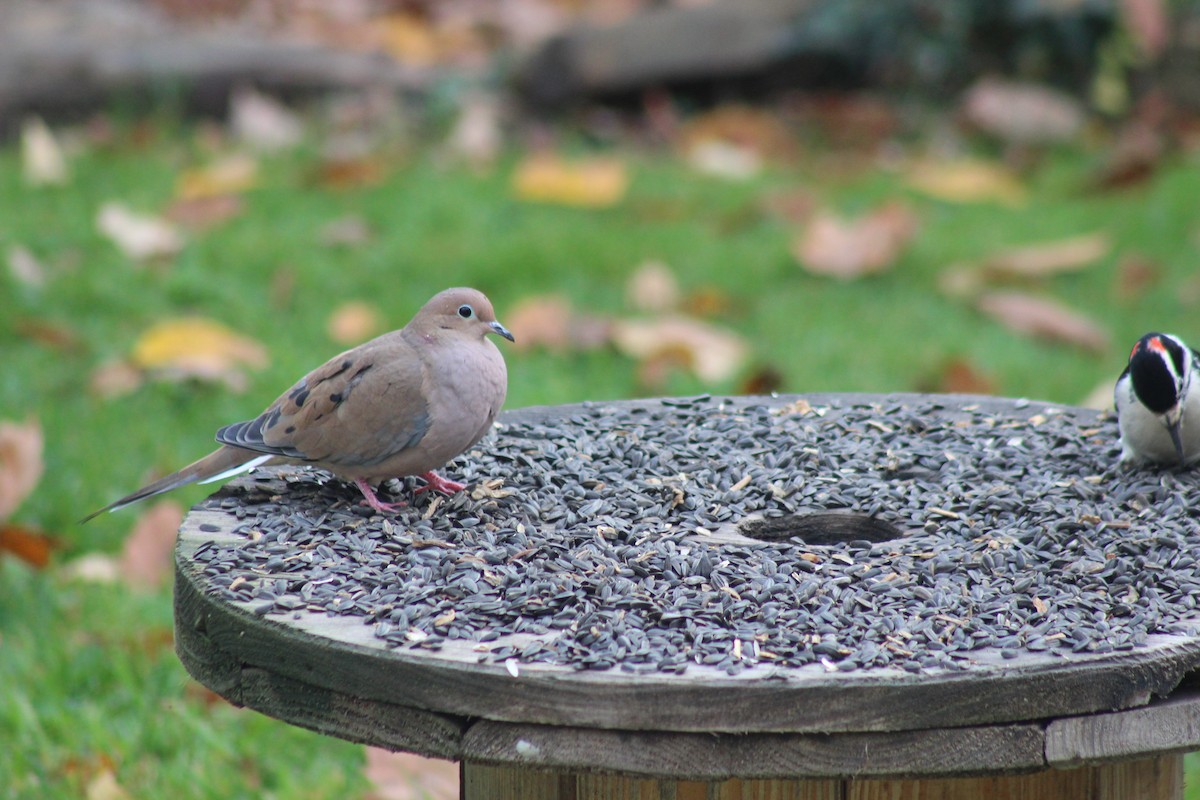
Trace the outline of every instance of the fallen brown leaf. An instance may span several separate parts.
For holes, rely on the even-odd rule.
[[[22,172],[25,183],[32,186],[64,185],[67,181],[69,176],[66,159],[57,139],[43,120],[39,117],[34,116],[26,119],[21,125],[21,158]]]
[[[755,175],[768,161],[785,161],[794,158],[797,150],[794,137],[775,113],[745,105],[724,105],[687,121],[680,127],[678,147],[690,163],[700,171],[726,177],[743,178]]]
[[[209,711],[218,706],[226,706],[230,708],[235,708],[227,699],[195,680],[188,680],[183,687],[183,694],[186,699],[202,706]]]
[[[875,150],[898,132],[903,126],[897,111],[897,104],[881,96],[856,91],[823,93],[794,93],[785,107],[799,124],[816,128],[840,149],[848,147]]]
[[[549,203],[588,208],[605,208],[615,205],[624,197],[629,183],[628,169],[619,159],[598,157],[569,161],[550,154],[537,154],[524,159],[516,166],[511,179],[512,191],[517,198],[525,201]]]
[[[818,208],[818,200],[816,196],[811,190],[802,187],[773,192],[766,194],[761,201],[762,206],[767,213],[785,223],[799,225],[807,223]]]
[[[135,213],[119,202],[108,202],[101,207],[96,218],[97,229],[112,241],[126,255],[136,261],[143,261],[168,257],[177,253],[183,247],[183,239],[175,227],[163,219],[153,216]]]
[[[456,762],[425,758],[407,753],[394,753],[380,748],[366,747],[365,777],[372,787],[367,796],[373,800],[456,800],[459,796],[459,770]]]
[[[381,332],[383,327],[383,319],[378,309],[367,303],[359,301],[351,301],[339,305],[331,314],[327,324],[327,332],[331,340],[340,345],[354,345],[365,341]]]
[[[145,380],[144,372],[128,360],[121,359],[108,361],[98,366],[92,371],[89,382],[89,390],[99,398],[110,399],[127,395],[137,390]]]
[[[885,271],[890,268],[916,232],[917,219],[909,207],[893,201],[855,220],[847,220],[828,211],[816,213],[800,236],[793,242],[793,253],[802,267],[811,273],[847,280]]]
[[[1167,140],[1157,124],[1136,117],[1129,120],[1121,129],[1114,144],[1109,148],[1106,160],[1091,178],[1090,183],[1092,187],[1102,190],[1123,189],[1143,183],[1156,173],[1167,151]]]
[[[1109,253],[1113,244],[1106,233],[1098,232],[1090,234],[1015,248],[990,256],[983,261],[983,269],[990,276],[1020,278],[1038,278],[1081,270]]]
[[[1015,281],[1029,281],[1084,269],[1107,254],[1111,248],[1111,241],[1106,234],[1099,232],[1091,234],[1010,249],[987,257],[978,263],[954,265],[942,271],[938,278],[939,289],[948,297],[973,298],[994,284]]]
[[[727,292],[720,288],[712,285],[705,285],[697,288],[689,292],[683,301],[682,308],[688,315],[704,318],[724,317],[730,314],[734,307],[734,303]]]
[[[769,365],[759,367],[743,380],[737,390],[737,394],[748,395],[763,395],[782,391],[784,384],[784,378],[779,369]]]
[[[175,501],[166,500],[155,503],[139,516],[131,532],[124,542],[119,562],[120,575],[124,584],[134,589],[151,589],[161,585],[171,573],[173,562],[172,556],[177,532],[184,516],[183,508]]]
[[[13,331],[21,337],[53,349],[66,352],[83,350],[83,343],[78,333],[63,323],[31,317],[21,316],[16,319],[13,324]]]
[[[637,311],[652,312],[666,311],[676,308],[680,302],[680,289],[678,281],[670,267],[661,261],[651,260],[643,263],[632,273],[626,283],[626,301],[629,307]]]
[[[936,373],[918,384],[917,389],[924,392],[982,395],[996,395],[997,385],[993,378],[982,371],[965,358],[958,356],[952,356],[943,362]]]
[[[202,196],[174,200],[165,212],[165,218],[171,222],[194,231],[204,231],[237,217],[244,212],[245,205],[240,196],[232,194]]]
[[[131,354],[133,364],[158,376],[171,380],[196,379],[222,382],[235,391],[244,390],[246,379],[242,368],[261,368],[267,364],[267,350],[257,341],[235,333],[224,325],[206,318],[192,317],[164,321],[149,328],[136,341]]]
[[[544,348],[556,352],[563,352],[571,346],[571,328],[573,313],[570,300],[562,293],[527,297],[508,310],[504,316],[515,340],[513,345],[518,349]]]
[[[230,129],[239,140],[262,152],[277,152],[296,146],[303,139],[303,126],[298,116],[278,101],[251,88],[243,87],[233,92],[230,98]]]
[[[55,538],[36,528],[7,522],[0,522],[0,554],[8,553],[39,569],[43,569],[48,566],[53,552],[59,545]]]
[[[748,346],[737,334],[702,321],[679,315],[663,315],[651,320],[632,319],[615,321],[613,328],[613,342],[621,353],[643,362],[677,364],[691,371],[703,381],[713,383],[729,379],[741,368],[749,352]]]
[[[327,189],[344,190],[379,185],[385,180],[391,168],[390,164],[380,156],[359,156],[337,157],[325,160],[318,169],[315,180]]]
[[[1123,26],[1137,45],[1143,56],[1153,60],[1162,54],[1170,40],[1170,24],[1168,11],[1163,0],[1121,0],[1119,4]]]
[[[36,419],[31,418],[22,423],[0,421],[0,520],[8,519],[20,504],[34,489],[42,476],[44,468],[43,455],[43,436],[41,427]]]
[[[1015,332],[1052,341],[1073,345],[1092,352],[1104,353],[1109,347],[1109,335],[1100,325],[1088,317],[1063,305],[1057,301],[1020,292],[993,291],[982,294],[976,302],[979,310]]]
[[[485,169],[493,164],[502,145],[501,121],[502,105],[499,97],[492,93],[474,92],[464,97],[460,105],[458,117],[445,143],[445,150],[451,158],[463,162],[476,169]]]
[[[372,233],[370,227],[364,218],[358,215],[348,215],[331,221],[322,226],[319,232],[319,238],[322,244],[332,247],[337,246],[344,246],[351,247],[366,244],[372,239]]]
[[[1162,281],[1164,270],[1159,262],[1143,254],[1131,253],[1122,256],[1118,262],[1113,285],[1113,295],[1122,302],[1134,301],[1144,295],[1146,291]]]
[[[1077,136],[1085,121],[1085,112],[1081,103],[1071,95],[1037,84],[1015,82],[988,77],[980,80],[966,92],[962,106],[964,117],[975,127],[1012,144],[1041,144],[1068,141]]]

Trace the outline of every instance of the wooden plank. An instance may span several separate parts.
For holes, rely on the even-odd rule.
[[[1057,800],[1180,800],[1182,796],[1182,758],[1170,756],[1131,762],[1063,770],[1052,769],[1032,774],[951,779],[927,779],[907,781],[851,781],[845,800],[979,800],[1029,800],[1033,798],[1053,798]]]
[[[828,672],[817,665],[800,668],[757,667],[731,677],[716,669],[694,666],[684,675],[634,675],[618,671],[584,672],[543,664],[522,665],[516,679],[500,664],[479,664],[469,642],[437,652],[388,649],[359,618],[306,613],[260,617],[252,613],[250,604],[234,604],[211,595],[201,570],[190,558],[198,545],[221,534],[199,531],[200,519],[210,524],[222,514],[208,510],[188,516],[177,548],[176,605],[180,657],[199,680],[226,694],[209,681],[228,680],[228,662],[260,667],[278,675],[360,697],[457,716],[476,716],[503,721],[621,729],[733,732],[819,732],[907,730],[1010,722],[1140,706],[1153,695],[1167,693],[1200,662],[1200,640],[1181,636],[1153,636],[1144,647],[1125,653],[1071,657],[1044,654],[1005,661],[997,652],[979,651],[977,667],[968,671],[913,674],[894,669],[857,673]],[[227,532],[235,526],[231,515],[221,525]]]
[[[1179,800],[1183,797],[1182,758],[1175,755],[1136,761],[1063,770],[1045,770],[1035,773],[971,778],[900,780],[734,780],[714,782],[651,780],[615,775],[552,772],[463,762],[462,800],[980,800],[1029,800],[1047,798],[1058,800]]]
[[[244,705],[280,720],[324,734],[369,745],[426,756],[457,760],[460,756],[462,734],[466,727],[464,720],[378,701],[367,701],[279,676],[259,669],[249,668],[242,671],[241,696]]]
[[[1117,712],[1059,719],[1049,722],[1046,735],[1046,755],[1048,763],[1058,766],[1070,766],[1113,759],[1130,759],[1171,752],[1181,752],[1200,749],[1200,692],[1194,689],[1142,708]]]
[[[465,800],[843,800],[844,792],[841,780],[789,780],[785,781],[731,780],[715,783],[687,781],[664,781],[609,774],[561,773],[463,762],[461,796]]]
[[[518,764],[537,769],[597,770],[680,780],[719,781],[734,778],[780,778],[955,775],[1040,770],[1045,769],[1043,728],[1033,724],[883,733],[797,734],[711,734],[604,730],[501,723],[484,720],[474,723],[464,734],[461,753],[464,760]]]

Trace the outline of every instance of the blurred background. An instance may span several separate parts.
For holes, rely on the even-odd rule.
[[[1106,407],[1132,342],[1151,329],[1199,340],[1200,4],[1162,0],[675,0],[5,0],[0,7],[0,679],[0,795],[17,798],[457,797],[455,766],[364,749],[235,709],[189,679],[172,652],[171,544],[185,509],[208,492],[197,487],[78,526],[82,515],[208,452],[218,426],[255,415],[296,379],[337,352],[404,323],[429,296],[452,284],[485,290],[518,342],[503,347],[511,375],[508,407],[700,392],[967,392]]]

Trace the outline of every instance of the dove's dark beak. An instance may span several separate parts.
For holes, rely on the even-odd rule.
[[[511,332],[507,329],[498,321],[494,321],[488,324],[493,332],[511,342],[516,342]]]

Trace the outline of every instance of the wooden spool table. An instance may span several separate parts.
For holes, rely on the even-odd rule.
[[[318,732],[365,744],[461,761],[461,797],[548,800],[598,798],[830,798],[1182,798],[1182,752],[1200,748],[1200,693],[1189,686],[1200,661],[1200,637],[1179,633],[1152,633],[1134,646],[1111,652],[1007,652],[987,647],[974,651],[963,669],[839,669],[827,662],[783,667],[761,661],[734,673],[695,663],[681,674],[578,669],[564,664],[481,661],[481,644],[469,639],[446,639],[436,651],[398,646],[378,637],[362,617],[329,614],[303,605],[282,609],[257,599],[229,600],[212,564],[197,557],[208,548],[238,548],[254,530],[238,512],[250,492],[277,502],[297,491],[299,478],[286,471],[270,471],[232,483],[188,514],[176,550],[175,620],[177,653],[194,678],[234,703]],[[955,397],[944,401],[949,416],[962,407],[991,409],[1000,423],[1047,413],[1048,405]],[[862,406],[903,396],[829,395],[755,400],[778,407]],[[522,420],[573,417],[582,406],[512,411],[503,416],[498,438]],[[1087,411],[1058,407],[1049,410],[1115,435],[1112,421]],[[687,532],[713,548],[746,540],[735,531]],[[389,522],[359,516],[363,526],[389,525],[385,539],[406,527],[403,513]],[[525,634],[497,638],[486,646],[536,638]],[[753,401],[726,400],[720,414]],[[463,498],[463,510],[493,501]]]

